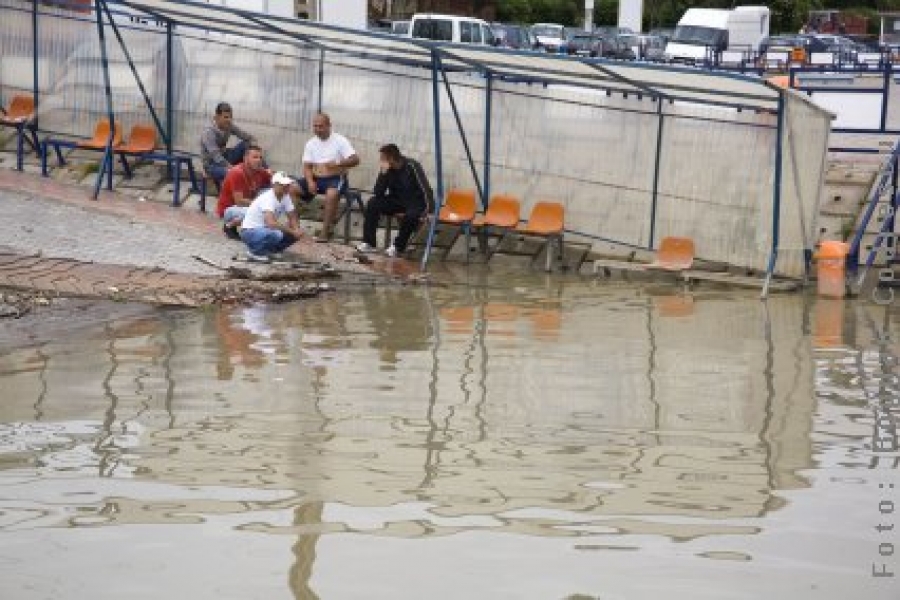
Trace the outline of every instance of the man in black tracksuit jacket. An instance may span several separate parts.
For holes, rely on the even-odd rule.
[[[403,156],[396,144],[388,144],[380,148],[381,169],[374,188],[374,196],[369,200],[365,211],[363,241],[357,248],[362,252],[373,252],[376,246],[376,233],[380,217],[384,215],[404,214],[398,233],[393,243],[386,252],[390,256],[396,256],[405,251],[410,237],[422,219],[423,215],[431,212],[433,204],[433,192],[422,167],[418,161]]]

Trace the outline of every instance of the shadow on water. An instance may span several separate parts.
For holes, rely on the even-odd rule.
[[[791,296],[760,302],[754,294],[519,274],[492,286],[490,272],[449,267],[449,287],[398,287],[325,297],[304,303],[188,313],[160,311],[0,355],[0,534],[7,541],[1,588],[22,599],[68,588],[64,578],[102,598],[111,580],[95,570],[111,557],[128,564],[113,580],[139,598],[170,589],[178,597],[273,597],[478,597],[493,589],[517,597],[623,594],[649,598],[670,586],[688,591],[672,597],[784,597],[787,590],[800,597],[831,585],[836,599],[853,585],[875,585],[862,559],[858,581],[829,574],[851,552],[879,547],[859,522],[841,513],[841,502],[858,501],[871,480],[872,425],[887,398],[896,398],[896,309]],[[835,539],[842,547],[786,572],[779,566]],[[650,564],[662,569],[658,580],[640,577]],[[447,575],[458,580],[459,592],[444,592]],[[746,594],[732,592],[735,582],[744,582]],[[58,577],[40,578],[50,564]]]

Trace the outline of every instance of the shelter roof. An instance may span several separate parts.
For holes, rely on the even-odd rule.
[[[127,6],[153,17],[179,26],[233,34],[255,39],[316,48],[327,51],[404,65],[431,67],[436,56],[443,68],[455,70],[472,70],[515,79],[554,83],[588,88],[649,94],[675,100],[777,111],[780,90],[756,76],[632,62],[569,57],[533,52],[514,52],[483,46],[443,43],[333,26],[306,20],[275,16],[200,2],[167,0],[119,0],[116,4]]]

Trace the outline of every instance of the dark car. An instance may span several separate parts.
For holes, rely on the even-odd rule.
[[[634,60],[638,57],[626,40],[617,35],[615,36],[605,36],[601,38],[601,52],[599,55],[605,58],[611,58],[623,60]]]
[[[636,55],[625,40],[616,35],[609,35],[605,36],[578,30],[569,30],[566,44],[568,54],[589,57],[598,57],[631,60],[635,59]]]
[[[638,59],[648,61],[665,61],[664,54],[666,40],[660,36],[643,34],[623,34],[618,37],[626,42],[636,55]]]
[[[520,50],[530,50],[536,47],[535,41],[531,34],[529,28],[518,25],[498,23],[492,23],[491,27],[494,33],[496,47]]]
[[[670,28],[654,28],[649,31],[648,35],[653,36],[659,37],[663,39],[664,43],[668,42],[674,35],[674,29]]]
[[[570,29],[566,33],[566,49],[568,54],[573,55],[594,57],[599,55],[600,51],[599,42],[599,37],[586,31]]]

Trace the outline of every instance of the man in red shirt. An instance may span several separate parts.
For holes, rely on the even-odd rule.
[[[262,149],[256,145],[249,145],[246,150],[243,162],[229,169],[221,187],[217,208],[217,214],[224,219],[223,229],[227,237],[234,239],[240,239],[237,228],[240,224],[249,205],[261,191],[271,185],[271,172],[263,167]]]

